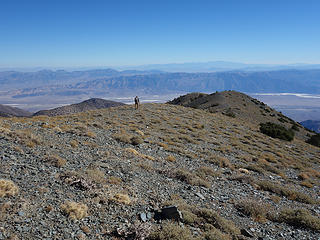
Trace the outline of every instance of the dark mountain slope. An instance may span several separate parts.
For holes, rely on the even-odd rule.
[[[33,114],[29,112],[21,109],[4,105],[0,104],[0,116],[5,117],[12,117],[16,116],[23,117],[31,116]]]
[[[42,110],[35,113],[34,116],[43,115],[52,116],[65,115],[70,114],[87,111],[96,109],[100,109],[119,106],[125,105],[123,103],[112,101],[97,98],[93,98],[88,100],[87,100],[80,103],[64,106],[49,110]]]

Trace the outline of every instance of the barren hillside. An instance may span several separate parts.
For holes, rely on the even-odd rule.
[[[211,94],[197,93],[192,93],[181,96],[167,103],[178,105],[200,109],[202,109],[214,113],[221,113],[227,116],[237,118],[245,122],[249,122],[258,126],[261,123],[271,122],[282,125],[289,129],[292,128],[296,130],[296,137],[306,140],[311,131],[306,130],[301,124],[291,119],[262,102],[243,93],[235,91],[224,91],[222,92],[216,92]]]
[[[107,100],[96,98],[92,98],[79,103],[73,104],[56,108],[49,110],[42,110],[35,113],[34,116],[44,115],[51,116],[55,116],[72,114],[82,112],[98,109],[121,106],[124,105],[123,103]]]
[[[290,142],[271,138],[261,133],[256,124],[219,113],[212,113],[202,110],[167,104],[142,104],[141,109],[135,110],[133,106],[123,106],[55,117],[41,116],[30,118],[0,118],[0,152],[1,156],[0,175],[0,211],[1,215],[0,239],[194,239],[319,239],[320,235],[320,188],[320,149],[297,138]],[[177,206],[168,209],[164,206]]]

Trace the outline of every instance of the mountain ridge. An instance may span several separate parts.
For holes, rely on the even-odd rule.
[[[125,105],[125,104],[118,102],[103,99],[97,98],[92,98],[81,102],[64,106],[48,110],[42,110],[37,112],[32,115],[35,116],[44,115],[51,116],[55,116],[72,114],[82,112],[99,109],[114,107]]]
[[[0,116],[3,117],[24,117],[31,116],[32,114],[32,113],[19,108],[9,106],[0,104]]]

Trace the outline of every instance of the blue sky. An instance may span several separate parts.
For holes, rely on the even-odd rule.
[[[217,1],[195,0],[78,0],[0,0],[0,67],[34,67],[38,66],[59,67],[109,66],[183,62],[201,62],[221,60],[250,63],[320,63],[320,0],[221,0]]]

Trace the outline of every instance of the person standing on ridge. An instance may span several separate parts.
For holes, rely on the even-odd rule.
[[[140,101],[137,95],[134,99],[135,105],[135,109],[138,109],[140,104]]]

